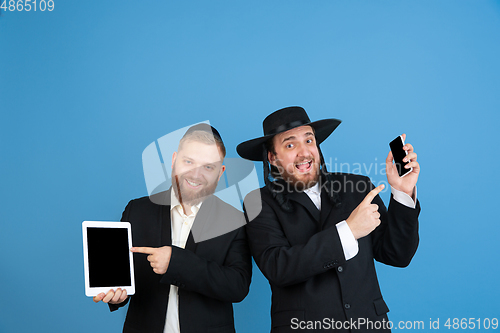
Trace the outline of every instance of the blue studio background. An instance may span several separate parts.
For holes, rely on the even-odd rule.
[[[263,118],[276,109],[292,105],[304,106],[313,120],[334,117],[344,122],[321,147],[332,169],[368,174],[377,183],[386,179],[382,171],[389,141],[404,131],[416,150],[422,168],[417,191],[422,206],[420,247],[409,268],[403,269],[377,265],[379,279],[392,322],[423,321],[427,329],[430,321],[439,319],[442,331],[447,318],[500,318],[499,285],[498,140],[500,101],[500,0],[341,1],[327,0],[310,1],[94,1],[54,0],[54,11],[2,11],[0,18],[0,173],[1,177],[0,282],[0,333],[39,332],[120,332],[126,311],[109,312],[104,304],[95,304],[84,295],[82,220],[118,220],[129,199],[147,195],[141,164],[142,150],[156,139],[179,128],[207,119],[220,131],[228,149],[228,157],[237,157],[235,146],[242,141],[261,135]],[[256,267],[249,296],[234,308],[238,333],[269,332],[270,289],[266,281]]]

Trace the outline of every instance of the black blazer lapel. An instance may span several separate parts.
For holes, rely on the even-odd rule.
[[[171,206],[169,205],[167,206],[161,206],[161,220],[160,233],[159,233],[161,240],[161,246],[165,246],[172,245],[171,224],[171,214],[170,210]]]
[[[195,242],[194,239],[192,232],[190,231],[189,235],[187,240],[185,249],[189,250],[194,253],[196,252],[197,247],[198,243]]]
[[[327,228],[332,225],[347,219],[353,210],[352,206],[344,204],[338,200],[338,203],[332,203],[330,196],[326,191],[322,191],[321,198],[322,207],[321,212],[321,217],[320,222],[322,230]]]
[[[323,229],[325,225],[325,222],[331,211],[333,207],[331,203],[327,193],[323,190],[321,193],[321,207],[320,220],[321,228]]]
[[[300,204],[305,207],[310,214],[316,221],[320,221],[320,212],[306,193],[302,192],[291,192],[287,194],[288,198]]]
[[[213,208],[214,199],[212,195],[209,195],[204,201],[195,217],[192,227],[187,240],[185,248],[193,252],[196,252],[198,242],[202,241],[204,236],[207,232],[210,227],[210,223],[212,222]]]

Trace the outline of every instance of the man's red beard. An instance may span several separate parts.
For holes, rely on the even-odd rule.
[[[208,184],[200,179],[190,177],[186,177],[186,173],[179,175],[176,174],[175,165],[172,171],[172,187],[174,191],[176,196],[181,204],[187,204],[191,206],[198,204],[204,200],[208,196],[214,193],[218,183],[217,181],[213,183]],[[187,178],[194,182],[201,184],[199,189],[192,189],[186,186],[186,179]]]
[[[280,160],[276,160],[277,168],[279,172],[281,177],[288,183],[292,185],[294,190],[299,191],[303,191],[307,189],[312,187],[318,183],[319,177],[319,165],[315,163],[315,159],[311,157],[307,159],[302,159],[298,161],[294,162],[293,166],[295,173],[289,172],[292,171],[282,165]],[[304,161],[308,161],[311,160],[311,164],[312,168],[308,173],[301,174],[297,169],[295,165]],[[300,175],[300,178],[296,176]]]

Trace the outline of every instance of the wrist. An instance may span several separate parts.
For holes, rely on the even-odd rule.
[[[405,193],[413,199],[414,199],[415,189],[415,187],[413,187],[411,191],[404,191],[404,193]]]

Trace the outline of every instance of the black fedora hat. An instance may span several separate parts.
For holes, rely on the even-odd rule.
[[[263,126],[264,136],[246,141],[241,143],[237,146],[237,153],[242,157],[249,160],[258,161],[264,160],[262,154],[265,142],[277,134],[287,131],[294,128],[307,125],[314,128],[317,143],[319,144],[325,140],[337,127],[341,122],[341,120],[331,118],[317,121],[311,122],[306,112],[302,107],[296,106],[292,106],[281,109],[274,112],[265,118],[263,122]]]

